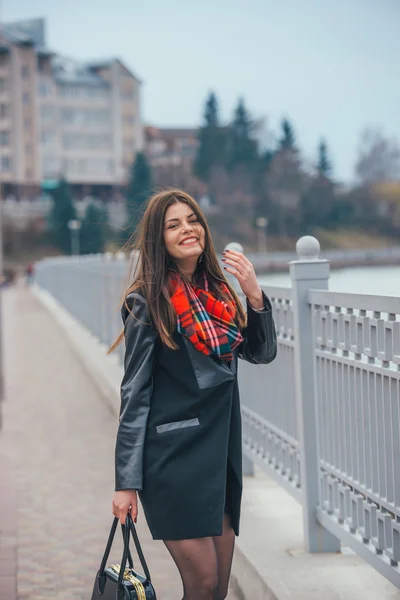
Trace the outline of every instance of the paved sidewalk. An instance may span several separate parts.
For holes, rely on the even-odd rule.
[[[0,508],[0,600],[88,600],[112,521],[111,503],[114,481],[113,465],[116,418],[101,397],[52,317],[28,289],[21,287],[7,290],[4,296],[4,309],[6,364],[6,400],[2,406],[3,421],[0,436],[0,468],[4,466],[7,478],[2,477]],[[162,542],[152,541],[142,515],[139,515],[138,530],[159,600],[180,600],[181,588],[178,574]],[[116,536],[111,559],[119,562],[122,547],[120,534]]]
[[[0,455],[0,471],[1,475],[0,494],[0,600],[16,600],[17,588],[17,549],[16,508],[15,504],[16,498],[14,480],[10,463],[6,456]]]

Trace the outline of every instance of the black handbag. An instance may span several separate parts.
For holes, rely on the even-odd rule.
[[[126,520],[126,525],[121,525],[123,534],[124,546],[121,564],[106,565],[115,534],[119,519],[115,517],[113,522],[108,540],[101,564],[96,576],[91,600],[96,600],[101,598],[103,600],[156,600],[156,594],[152,584],[150,574],[144,557],[133,521],[128,512]],[[132,558],[129,547],[130,537],[131,532],[135,545],[145,576],[143,576],[134,570]],[[127,561],[129,566],[126,566]]]

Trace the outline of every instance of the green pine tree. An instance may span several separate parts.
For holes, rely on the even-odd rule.
[[[242,98],[240,98],[234,115],[234,119],[230,129],[228,153],[228,166],[232,169],[239,165],[254,165],[258,155],[257,141],[252,137],[253,127],[253,123]]]
[[[332,168],[328,156],[327,144],[323,139],[318,146],[318,160],[316,166],[316,175],[310,181],[310,185],[302,197],[301,203],[302,221],[303,233],[312,233],[314,229],[318,227],[327,228],[335,227],[339,224],[342,217],[347,214],[347,208],[344,204],[339,206],[335,194],[335,187],[334,183],[330,178]]]
[[[258,216],[264,216],[271,213],[271,201],[269,197],[269,182],[268,178],[269,170],[275,154],[272,150],[265,149],[260,155],[256,165],[254,180],[255,188],[257,191],[257,197],[254,208],[254,219]]]
[[[318,156],[317,171],[319,175],[328,178],[331,174],[332,170],[332,166],[328,156],[327,143],[322,139],[318,147]]]
[[[218,110],[218,101],[216,95],[212,92],[209,96],[206,102],[204,117],[204,125],[200,128],[198,136],[199,141],[199,145],[194,165],[194,171],[195,175],[205,182],[209,181],[211,167],[219,164],[223,164],[224,160],[224,152],[226,131],[220,124]]]
[[[129,237],[130,233],[137,227],[143,215],[146,202],[151,194],[152,186],[152,179],[151,168],[144,153],[139,151],[132,166],[127,192],[126,201],[127,214],[128,216],[127,231],[124,237]]]
[[[73,203],[71,194],[66,179],[60,179],[57,187],[52,191],[53,206],[50,214],[49,221],[51,237],[52,241],[56,247],[69,254],[71,251],[71,233],[68,227],[68,221],[76,219],[76,211]]]
[[[281,125],[282,130],[282,134],[279,140],[280,149],[285,150],[295,150],[295,136],[293,128],[291,124],[288,119],[283,119]]]
[[[100,253],[104,251],[105,239],[105,224],[103,211],[93,204],[89,204],[87,208],[86,213],[81,225],[80,234],[80,250],[81,254]]]

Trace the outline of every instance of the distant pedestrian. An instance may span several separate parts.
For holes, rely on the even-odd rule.
[[[26,272],[26,280],[28,284],[31,284],[33,282],[34,272],[34,266],[32,262],[31,262],[27,265]]]
[[[0,279],[1,284],[3,287],[7,287],[11,285],[16,282],[17,276],[16,270],[14,268],[8,267],[4,268],[2,277]]]
[[[228,250],[222,254],[226,270],[236,277],[247,300],[247,318],[240,301],[221,270],[205,216],[195,201],[181,189],[158,193],[150,199],[140,226],[137,248],[140,256],[134,278],[126,293],[122,309],[124,331],[109,350],[113,351],[124,338],[125,342],[124,374],[121,386],[121,405],[115,455],[115,488],[111,511],[124,524],[128,511],[136,522],[138,511],[138,492],[153,539],[163,540],[178,568],[182,579],[185,600],[223,600],[227,594],[235,537],[239,532],[242,478],[241,423],[237,370],[237,357],[254,364],[268,364],[276,357],[277,343],[270,301],[259,286],[252,263],[239,251]]]

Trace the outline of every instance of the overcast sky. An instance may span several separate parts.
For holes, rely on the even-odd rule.
[[[344,180],[352,179],[360,133],[367,126],[379,127],[386,135],[400,137],[400,0],[140,0],[95,0],[2,0],[2,19],[6,21],[37,17],[47,18],[47,44],[54,51],[79,59],[94,59],[118,55],[143,82],[143,116],[146,122],[161,126],[190,126],[201,124],[204,101],[210,90],[214,90],[219,97],[222,119],[229,120],[239,96],[244,96],[248,107],[256,117],[265,116],[272,131],[276,133],[281,117],[288,116],[294,124],[298,142],[306,160],[313,161],[320,136],[326,137],[331,153],[336,178]]]

